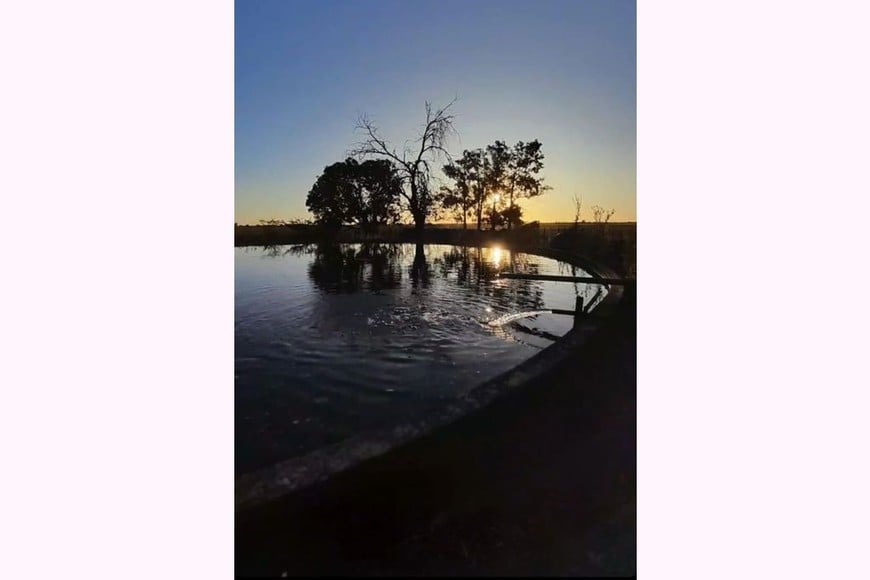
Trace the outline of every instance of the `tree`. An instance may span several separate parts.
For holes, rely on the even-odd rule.
[[[537,139],[527,143],[520,141],[514,146],[507,157],[508,162],[502,178],[502,186],[508,197],[508,208],[515,207],[515,199],[535,197],[550,189],[550,186],[544,184],[543,178],[538,175],[543,167],[544,156],[542,150],[542,145]],[[510,229],[514,222],[508,221],[506,226]]]
[[[361,164],[354,159],[349,158],[345,161],[335,163],[325,168],[323,174],[319,176],[308,195],[306,205],[318,223],[331,226],[354,224],[366,229],[374,225],[395,221],[398,215],[398,196],[402,186],[394,167],[388,160],[368,160]]]
[[[367,160],[359,165],[359,186],[353,208],[363,220],[361,225],[374,224],[383,224],[397,221],[399,214],[399,202],[402,186],[394,165],[389,160]]]
[[[504,217],[503,213],[494,206],[487,207],[486,213],[484,217],[484,222],[489,224],[491,230],[495,230],[500,227],[504,226]]]
[[[575,210],[574,217],[574,229],[577,230],[579,226],[581,214],[582,202],[582,196],[578,197],[575,192],[573,195],[573,201]]]
[[[467,229],[467,224],[468,208],[465,202],[467,198],[461,191],[461,189],[456,187],[453,188],[443,185],[439,188],[438,199],[442,208],[452,212],[453,217],[461,221],[463,225],[463,229]]]
[[[443,168],[445,175],[456,183],[451,190],[454,195],[446,198],[449,203],[458,204],[460,198],[474,211],[479,231],[484,221],[488,222],[493,229],[503,223],[509,229],[521,222],[521,211],[516,203],[518,199],[537,196],[550,189],[539,174],[543,168],[542,144],[537,139],[527,143],[521,141],[512,147],[497,139],[484,150],[473,151],[465,150],[461,158]],[[468,194],[466,198],[461,197],[466,186]],[[500,217],[493,219],[494,213],[501,213]]]
[[[462,216],[464,227],[467,227],[467,217],[470,212],[475,217],[478,231],[480,230],[483,222],[486,198],[484,193],[487,189],[485,182],[484,168],[489,166],[486,162],[486,158],[481,150],[472,151],[464,150],[460,158],[453,160],[442,168],[444,175],[455,182],[453,188],[444,188],[447,194],[442,200],[442,204],[449,209],[453,209]]]
[[[606,224],[615,212],[616,211],[612,209],[606,210],[602,207],[597,205],[592,207],[593,217],[595,223],[600,224]]]
[[[492,144],[487,146],[484,161],[484,176],[485,192],[489,192],[489,199],[482,193],[483,198],[479,201],[479,205],[484,205],[491,201],[491,208],[489,208],[489,221],[492,230],[504,224],[500,215],[497,219],[493,219],[498,211],[497,205],[504,200],[502,193],[506,190],[506,186],[512,161],[512,152],[505,142],[497,140]]]
[[[399,193],[404,203],[404,208],[412,217],[418,234],[422,233],[427,219],[437,211],[437,197],[431,189],[432,167],[433,163],[442,157],[450,158],[446,148],[448,137],[454,132],[453,125],[454,116],[448,112],[456,99],[441,109],[434,109],[428,100],[425,104],[426,118],[420,137],[405,146],[400,154],[397,149],[381,136],[377,127],[369,117],[364,115],[359,118],[356,128],[364,133],[364,140],[355,146],[350,154],[358,158],[372,157],[389,160],[394,163],[402,186]]]
[[[454,181],[454,187],[442,186],[442,204],[445,208],[454,210],[456,214],[461,216],[463,224],[463,229],[467,229],[467,220],[469,212],[476,209],[478,229],[480,228],[482,209],[482,197],[483,185],[481,181],[481,160],[478,154],[465,150],[460,158],[443,166],[442,170],[446,177]]]
[[[511,205],[503,210],[501,213],[502,221],[507,224],[522,225],[523,222],[522,217],[522,208],[518,205]]]

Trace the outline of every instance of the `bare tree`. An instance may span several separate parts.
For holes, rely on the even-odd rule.
[[[603,224],[609,222],[609,220],[616,211],[612,209],[606,210],[600,206],[596,206],[598,205],[592,207],[593,216],[595,223]]]
[[[434,109],[429,101],[425,102],[426,120],[420,135],[416,140],[406,143],[401,153],[388,141],[380,135],[377,126],[366,114],[358,119],[356,129],[364,134],[364,140],[356,145],[348,154],[361,158],[376,157],[387,159],[395,163],[398,175],[402,183],[401,195],[404,201],[404,207],[411,215],[414,221],[416,232],[422,233],[427,219],[437,210],[436,197],[431,186],[432,172],[436,161],[442,158],[451,159],[446,147],[448,139],[455,131],[453,127],[454,116],[448,112],[456,98],[443,108]]]
[[[578,197],[575,192],[573,195],[573,201],[575,209],[574,220],[574,229],[576,230],[579,226],[581,214],[582,202],[582,196]]]

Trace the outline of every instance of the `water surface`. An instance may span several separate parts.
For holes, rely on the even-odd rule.
[[[585,276],[585,271],[551,259],[494,248],[401,244],[314,245],[235,248],[235,388],[236,472],[243,473],[335,443],[363,431],[400,424],[464,394],[477,385],[517,365],[568,331],[573,323],[570,315],[540,314],[493,327],[488,323],[506,315],[545,309],[573,309],[577,294],[594,305],[603,297],[604,287],[588,284],[498,279],[498,271]]]

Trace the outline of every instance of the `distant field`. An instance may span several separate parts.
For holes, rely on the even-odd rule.
[[[573,228],[574,222],[531,222],[525,226],[528,227],[536,224],[540,229],[561,231]],[[279,227],[287,227],[303,229],[307,228],[316,227],[302,224],[298,225],[278,226],[274,226],[258,224],[246,225],[236,224],[236,227],[243,228],[261,228],[265,229]],[[462,223],[451,223],[431,223],[426,225],[426,228],[437,229],[462,229]],[[604,225],[608,228],[615,228],[619,229],[628,228],[636,228],[636,222],[610,222]],[[584,222],[577,225],[581,228],[590,228],[603,225],[590,222]],[[398,225],[388,227],[402,229],[413,227],[409,224],[396,224]],[[476,230],[476,225],[469,222],[467,230]],[[482,231],[489,231],[486,227]]]
[[[531,222],[534,223],[538,223],[539,227],[545,229],[565,229],[572,228],[575,224],[572,222]],[[462,228],[462,223],[434,223],[432,224],[427,224],[427,227],[444,228]],[[636,222],[610,222],[606,225],[619,227],[624,226],[636,227]],[[583,222],[578,225],[581,227],[591,227],[597,225],[601,225],[590,222]],[[469,224],[469,229],[474,229],[476,225],[472,224]]]

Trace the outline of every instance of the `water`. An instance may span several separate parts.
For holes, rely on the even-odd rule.
[[[498,279],[498,271],[585,276],[587,272],[547,258],[499,249],[407,244],[344,244],[235,248],[235,390],[236,472],[243,473],[332,444],[364,431],[397,425],[451,401],[484,381],[506,371],[548,345],[571,328],[572,317],[547,313],[516,317],[510,315],[546,309],[573,309],[577,294],[593,305],[604,296],[601,285]]]

